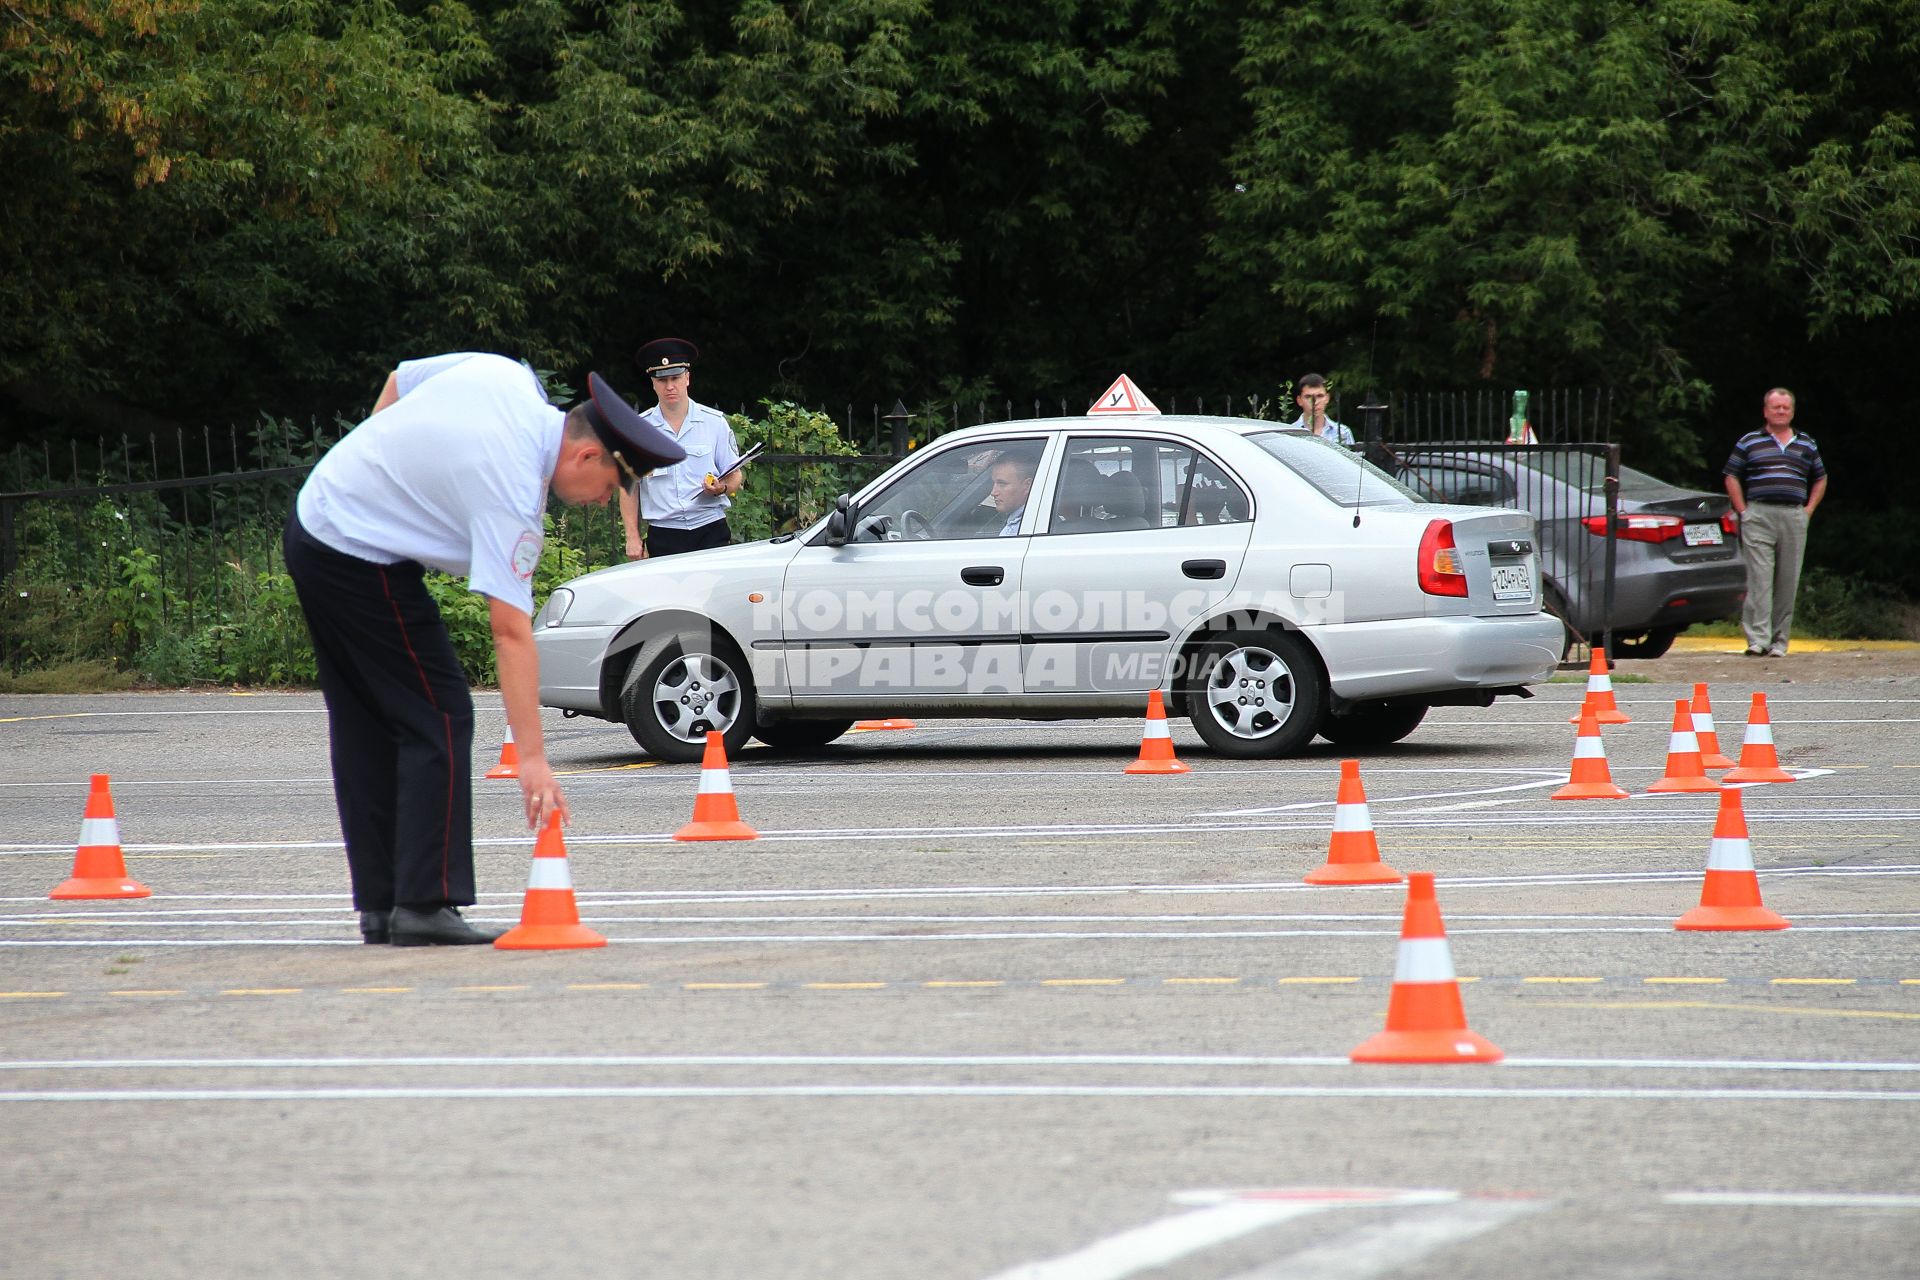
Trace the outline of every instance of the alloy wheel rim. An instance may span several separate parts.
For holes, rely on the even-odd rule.
[[[676,659],[662,670],[654,688],[652,701],[658,723],[671,737],[686,743],[704,743],[707,731],[726,733],[732,728],[740,712],[741,688],[737,676],[726,663],[713,654],[689,654]]]
[[[1218,726],[1233,737],[1251,741],[1265,738],[1280,730],[1292,716],[1296,695],[1294,676],[1286,662],[1271,650],[1255,646],[1244,646],[1225,653],[1209,674],[1205,692],[1208,712]]]

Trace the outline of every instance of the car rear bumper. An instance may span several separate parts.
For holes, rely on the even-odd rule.
[[[1452,617],[1337,624],[1310,628],[1302,633],[1317,646],[1328,671],[1330,688],[1337,699],[1360,700],[1511,686],[1544,681],[1555,672],[1564,643],[1564,629],[1558,618],[1544,613],[1513,617]]]
[[[1736,616],[1745,597],[1745,572],[1743,562],[1737,558],[1730,561],[1690,567],[1687,572],[1676,572],[1672,565],[1637,567],[1637,571],[1617,572],[1611,621],[1612,631],[1631,634],[1655,628],[1676,628],[1699,622]],[[1576,612],[1576,625],[1589,636],[1602,629],[1606,619],[1600,583],[1592,584]]]

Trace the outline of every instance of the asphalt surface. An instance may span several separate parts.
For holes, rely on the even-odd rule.
[[[1735,663],[1712,687],[1722,749],[1738,756],[1750,691],[1767,691],[1781,758],[1802,780],[1742,792],[1765,901],[1794,924],[1777,933],[1680,934],[1671,923],[1698,900],[1717,800],[1640,795],[1662,773],[1677,683],[1617,684],[1633,723],[1606,731],[1606,752],[1624,802],[1549,802],[1568,770],[1577,683],[1487,709],[1440,709],[1404,744],[1362,756],[1371,817],[1389,865],[1435,872],[1468,1021],[1508,1055],[1499,1065],[1352,1066],[1346,1055],[1384,1025],[1405,890],[1301,884],[1327,853],[1340,751],[1248,764],[1211,757],[1183,722],[1172,731],[1189,776],[1130,778],[1138,723],[923,722],[913,731],[854,733],[814,759],[746,751],[730,771],[754,843],[680,844],[698,769],[645,763],[620,727],[551,717],[550,748],[576,814],[567,842],[581,913],[607,948],[535,953],[360,946],[347,894],[317,696],[215,693],[0,699],[0,1190],[0,1274],[37,1277],[267,1275],[1013,1278],[1907,1276],[1920,1243],[1920,843],[1920,678],[1887,666],[1841,679]],[[513,783],[477,782],[478,919],[504,927],[519,918],[531,849]],[[145,901],[59,902],[92,772],[110,773],[129,873],[155,891]],[[478,769],[489,766],[504,720],[483,694]]]

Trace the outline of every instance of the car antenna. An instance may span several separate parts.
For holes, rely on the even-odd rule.
[[[1368,390],[1367,395],[1368,403],[1360,407],[1363,415],[1363,438],[1372,436],[1373,413],[1380,407],[1374,404],[1375,396],[1372,382],[1377,341],[1378,320],[1377,315],[1373,323],[1370,344],[1367,382]],[[1356,529],[1361,526],[1361,495],[1364,485],[1366,459],[1364,443],[1360,457],[1359,479],[1356,486],[1356,500],[1352,527]]]

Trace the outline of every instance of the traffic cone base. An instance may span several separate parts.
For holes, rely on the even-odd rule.
[[[483,776],[488,779],[518,779],[518,752],[510,725],[506,731],[498,763]]]
[[[1590,707],[1583,709],[1570,768],[1569,783],[1548,797],[1553,800],[1598,799],[1625,799],[1629,793],[1612,782],[1598,726],[1597,716]]]
[[[883,719],[858,721],[851,727],[855,730],[864,731],[901,730],[917,728],[915,722],[910,719],[889,717]]]
[[[1723,793],[1710,846],[1700,904],[1682,915],[1673,926],[1678,930],[1758,931],[1790,928],[1788,920],[1763,905],[1739,788],[1728,788]]]
[[[1787,929],[1791,922],[1765,906],[1746,907],[1719,907],[1697,906],[1684,913],[1675,923],[1674,929],[1692,931],[1762,931]]]
[[[496,949],[523,950],[585,949],[607,946],[605,937],[581,924],[558,814],[550,815],[536,842],[520,924],[493,942]]]
[[[676,841],[728,841],[757,839],[757,831],[741,820],[730,778],[722,734],[710,730],[706,737],[706,744],[692,819],[672,836]]]
[[[1698,778],[1688,777],[1680,778],[1664,777],[1648,787],[1649,793],[1717,793],[1723,789],[1719,784],[1703,775]]]
[[[1703,767],[1690,704],[1686,699],[1676,700],[1664,775],[1648,788],[1649,793],[1663,794],[1680,793],[1717,793],[1723,790],[1720,784],[1706,777]]]
[[[1357,1063],[1440,1064],[1449,1063],[1487,1063],[1500,1061],[1505,1055],[1502,1050],[1470,1029],[1456,1032],[1380,1032],[1351,1051],[1350,1061]]]
[[[1406,877],[1381,860],[1376,833],[1373,829],[1357,760],[1343,760],[1337,793],[1333,829],[1327,862],[1304,877],[1304,882],[1313,885],[1338,885],[1398,883]]]
[[[132,899],[150,897],[152,891],[146,886],[130,878],[126,869],[110,792],[109,774],[92,774],[71,876],[48,893],[52,900]]]
[[[1168,728],[1162,695],[1158,689],[1149,690],[1149,699],[1139,757],[1124,769],[1125,774],[1185,774],[1191,772],[1190,767],[1177,759]]]

